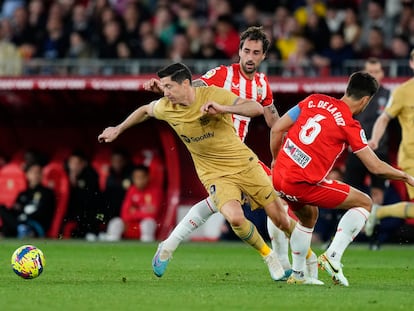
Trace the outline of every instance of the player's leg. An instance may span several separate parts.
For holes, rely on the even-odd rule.
[[[288,283],[293,284],[302,284],[321,285],[324,283],[317,279],[317,272],[312,271],[308,272],[310,268],[316,267],[315,262],[315,255],[310,248],[312,234],[318,215],[318,210],[316,206],[308,205],[303,205],[302,207],[295,210],[295,214],[298,219],[298,221],[290,237],[290,241],[292,257],[292,275],[288,278]],[[314,264],[310,267],[308,266],[307,259]]]
[[[408,202],[404,201],[393,204],[385,205],[382,206],[380,205],[373,205],[373,207],[370,215],[365,226],[365,234],[370,237],[373,234],[375,226],[379,223],[381,219],[389,217],[399,218],[401,219],[414,218],[414,202]]]
[[[240,204],[237,200],[230,200],[223,205],[220,209],[220,211],[228,222],[235,233],[241,240],[250,245],[258,251],[263,258],[269,269],[269,271],[273,280],[281,280],[284,276],[284,270],[279,261],[276,254],[272,250],[266,243],[258,231],[254,224],[245,217]]]
[[[160,277],[164,274],[170,259],[173,253],[177,248],[181,242],[188,238],[191,233],[208,220],[209,217],[217,211],[217,209],[209,197],[192,206],[186,215],[177,225],[167,238],[167,239],[160,243],[152,261],[153,272],[159,277]]]
[[[369,196],[362,192],[352,187],[350,187],[348,195],[343,203],[339,204],[336,208],[349,209],[342,217],[339,222],[336,233],[328,249],[318,259],[320,266],[330,274],[336,284],[341,284],[345,286],[350,285],[343,274],[341,260],[344,252],[348,246],[350,244],[363,228],[370,213],[372,202]]]

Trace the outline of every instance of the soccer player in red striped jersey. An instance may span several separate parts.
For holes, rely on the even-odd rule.
[[[231,91],[242,98],[255,100],[264,107],[264,117],[269,129],[279,119],[279,115],[274,105],[273,95],[266,74],[258,72],[258,68],[265,58],[270,43],[261,27],[252,26],[240,35],[239,58],[239,63],[235,63],[228,66],[223,65],[210,70],[193,82],[193,86],[204,86],[215,85]],[[209,217],[218,210],[208,198],[196,203],[175,228],[167,239],[161,243],[155,257],[167,262],[180,243],[187,238],[193,231],[206,222]],[[272,248],[276,249],[279,260],[286,272],[286,278],[291,272],[288,254],[288,241],[284,233],[268,219],[268,228],[269,234],[272,239]],[[232,115],[233,123],[241,140],[244,141],[247,134],[250,118],[238,115]],[[152,79],[144,84],[144,89],[159,93],[163,92],[158,79]],[[317,267],[316,256],[313,252],[309,252],[308,261],[309,269],[313,269],[312,277],[317,279]],[[261,161],[261,164],[270,177],[270,169]],[[163,272],[158,270],[157,275],[162,276]]]

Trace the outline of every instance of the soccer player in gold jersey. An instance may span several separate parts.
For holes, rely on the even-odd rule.
[[[259,252],[268,266],[272,279],[277,280],[283,278],[285,273],[276,255],[265,242],[252,222],[245,218],[241,205],[242,193],[248,196],[252,205],[252,209],[262,206],[275,225],[288,232],[290,224],[288,215],[274,189],[272,183],[259,163],[256,154],[237,137],[231,118],[232,113],[252,117],[263,114],[263,107],[255,101],[243,99],[229,91],[213,86],[194,88],[192,84],[192,75],[188,67],[181,63],[174,63],[157,72],[164,91],[164,97],[142,106],[137,109],[122,122],[116,126],[106,128],[98,137],[99,142],[112,142],[122,133],[129,128],[146,120],[151,117],[166,121],[177,134],[187,148],[191,155],[198,175],[214,204],[230,224],[236,235]],[[157,263],[161,270],[168,264],[169,259],[164,260],[158,258]]]
[[[413,77],[396,88],[392,93],[384,112],[379,116],[374,125],[371,139],[368,143],[374,151],[378,146],[379,142],[385,131],[389,122],[393,119],[397,117],[402,131],[402,137],[398,152],[398,166],[412,176],[414,175],[414,137],[412,130],[414,127],[414,77]],[[381,218],[392,217],[405,219],[414,217],[414,187],[407,186],[407,191],[410,202],[401,202],[384,206],[374,205],[365,227],[365,232],[367,236],[372,236],[375,226]],[[410,53],[409,66],[414,71],[414,48]]]

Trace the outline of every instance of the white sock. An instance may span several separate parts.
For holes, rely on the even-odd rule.
[[[106,240],[111,241],[117,241],[121,240],[125,227],[123,220],[119,217],[113,217],[108,223],[107,231]]]
[[[269,236],[271,240],[272,250],[275,251],[281,264],[285,270],[291,269],[291,263],[290,265],[288,250],[289,252],[289,240],[283,231],[274,225],[274,224],[268,216],[267,218],[267,228]]]
[[[308,228],[301,225],[297,223],[291,235],[290,240],[291,249],[292,255],[292,270],[302,272],[304,272],[306,267],[306,257],[311,244],[313,228]]]
[[[140,223],[140,229],[141,233],[140,240],[143,242],[151,242],[155,241],[155,236],[157,225],[155,220],[154,219],[146,218],[148,219],[143,219]]]
[[[370,213],[365,209],[360,207],[356,207],[348,210],[342,217],[338,224],[337,230],[332,242],[328,248],[326,253],[329,258],[334,261],[340,262],[343,254],[345,250],[348,246],[360,232],[364,226],[367,219]]]
[[[188,213],[185,216],[177,225],[168,237],[163,243],[163,248],[171,253],[174,252],[181,242],[187,238],[192,232],[200,226],[207,221],[210,216],[218,211],[212,201],[208,198],[203,200],[192,206]]]

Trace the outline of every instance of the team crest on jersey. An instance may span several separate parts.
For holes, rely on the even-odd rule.
[[[361,129],[360,134],[361,139],[364,144],[367,144],[368,143],[365,132],[363,129]]]
[[[210,119],[206,116],[204,116],[200,118],[199,121],[201,126],[203,126],[207,125],[210,121]]]
[[[257,90],[257,94],[258,96],[262,96],[263,94],[263,88],[262,87],[258,87]]]
[[[212,77],[216,74],[216,69],[214,69],[216,68],[212,69],[206,72],[202,77],[206,79],[210,79]]]

